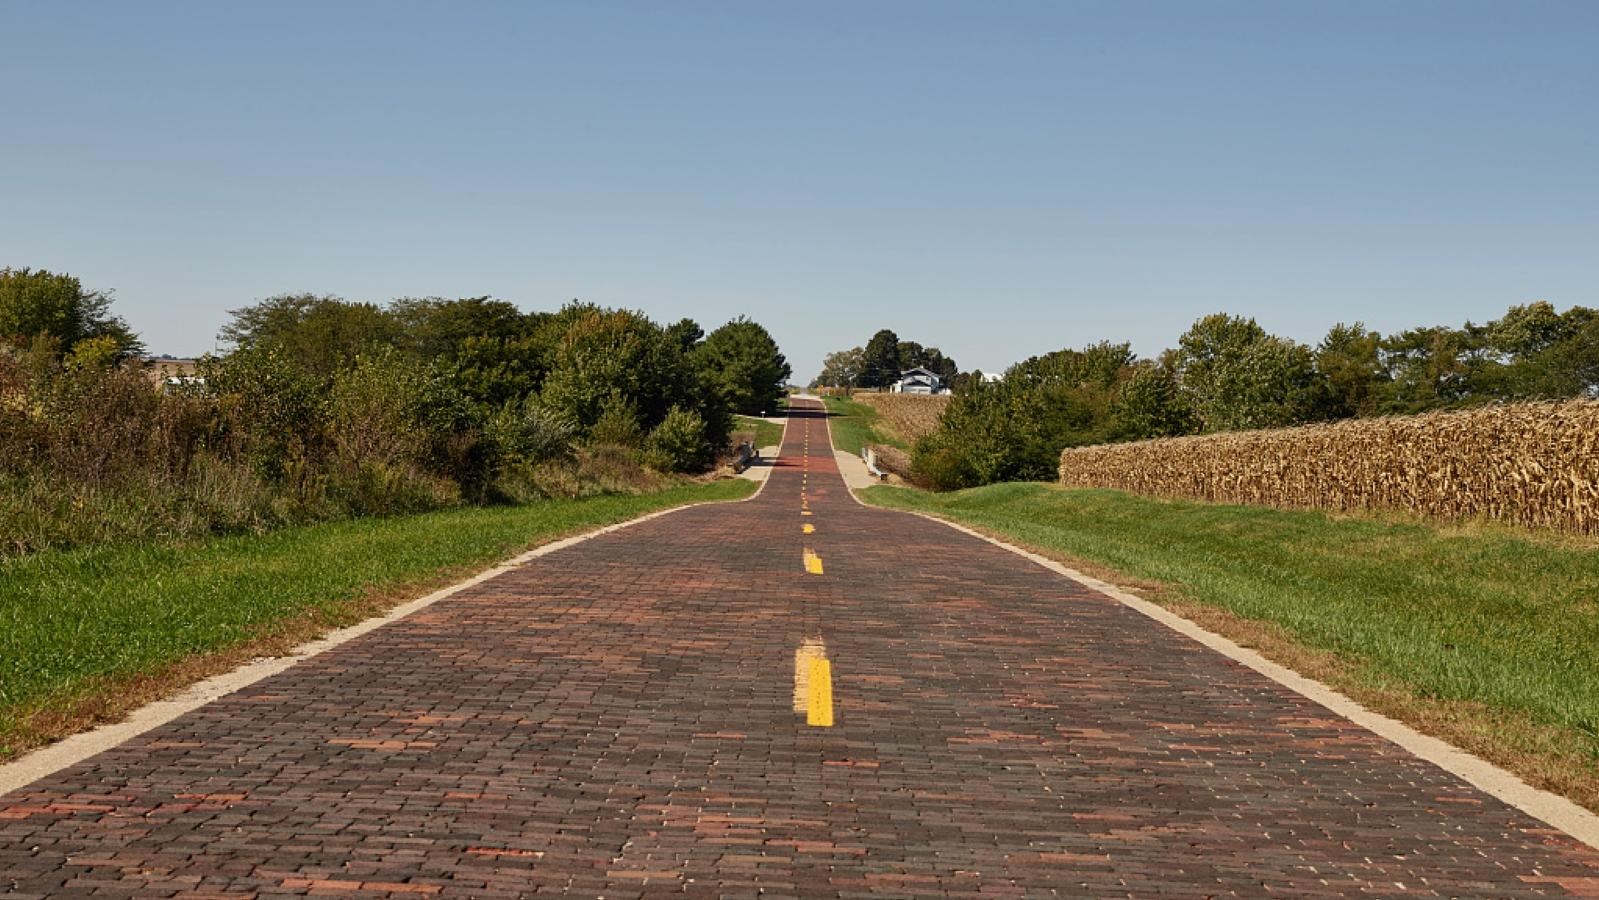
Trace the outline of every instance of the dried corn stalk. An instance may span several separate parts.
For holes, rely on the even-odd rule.
[[[853,399],[874,408],[892,431],[907,443],[914,445],[920,439],[938,428],[939,419],[950,400],[950,395],[928,395],[858,392]]]
[[[1061,456],[1060,481],[1067,486],[1113,488],[1146,495],[1295,508],[1342,510],[1389,508],[1446,520],[1485,517],[1521,525],[1588,533],[1599,533],[1599,401],[1561,401],[1501,405],[1463,411],[1345,421],[1283,429],[1228,433],[1066,449]]]

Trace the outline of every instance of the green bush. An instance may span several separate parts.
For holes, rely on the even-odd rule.
[[[512,303],[489,298],[398,300],[386,307],[314,295],[278,296],[237,311],[221,335],[235,349],[201,361],[195,378],[170,383],[128,356],[138,341],[110,311],[108,294],[85,292],[75,278],[27,270],[0,270],[0,556],[49,547],[263,529],[346,517],[405,513],[454,504],[655,490],[671,480],[644,467],[644,453],[661,471],[702,470],[731,429],[731,400],[704,376],[693,355],[705,335],[690,319],[665,329],[639,313],[574,303],[554,313],[523,313]],[[739,320],[718,337],[764,335],[754,323]],[[781,362],[774,345],[763,341],[760,353]]]
[[[662,472],[690,472],[703,471],[713,459],[713,449],[704,438],[705,423],[698,413],[675,405],[660,424],[648,436],[644,457],[646,464]]]
[[[380,463],[392,466],[420,466],[426,459],[431,441],[424,418],[424,378],[417,368],[392,348],[381,348],[357,357],[353,366],[335,374],[329,401],[329,424],[331,437],[339,459],[348,466],[357,467],[369,463]]]
[[[534,464],[571,457],[577,430],[576,424],[568,416],[541,403],[535,396],[523,400],[507,402],[486,423],[486,437],[494,447],[501,465]]]
[[[618,391],[603,402],[598,415],[588,433],[590,444],[633,448],[638,448],[642,443],[644,436],[636,406]]]
[[[1004,481],[1052,480],[1062,448],[1177,433],[1186,427],[1185,412],[1170,371],[1135,359],[1128,344],[1101,343],[1078,350],[1058,351],[1014,365],[1000,382],[989,383],[976,379],[963,379],[940,419],[939,428],[915,445],[912,464],[913,480],[936,490],[951,490]]]
[[[576,475],[580,496],[591,496],[601,494],[636,494],[660,489],[668,484],[670,480],[641,466],[639,452],[612,445],[598,445],[584,448],[577,455]]]
[[[321,457],[327,449],[327,426],[322,383],[294,364],[285,354],[273,349],[246,349],[224,356],[201,359],[198,370],[204,393],[216,403],[216,427],[212,442],[225,456],[244,460],[257,475],[271,483],[285,483],[293,472],[304,472],[307,463]]]

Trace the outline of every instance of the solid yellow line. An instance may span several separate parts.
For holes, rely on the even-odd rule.
[[[811,726],[824,727],[833,727],[834,721],[830,661],[825,657],[811,659],[808,683],[807,724]]]

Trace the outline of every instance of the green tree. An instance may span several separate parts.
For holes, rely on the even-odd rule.
[[[530,464],[570,457],[577,434],[576,424],[565,416],[545,406],[533,396],[518,402],[507,403],[490,416],[486,428],[489,438],[502,462]]]
[[[1070,406],[1065,391],[1048,390],[1022,376],[992,383],[971,380],[955,393],[942,414],[938,430],[918,441],[912,452],[913,474],[940,490],[957,489],[1002,481],[1051,479],[1057,458],[1072,433],[1083,429],[1087,411]],[[1018,375],[1014,366],[1009,375]]]
[[[1486,329],[1487,346],[1505,363],[1534,356],[1569,338],[1575,330],[1581,326],[1581,316],[1560,315],[1548,301],[1537,301],[1530,304],[1513,306],[1499,319],[1489,323]],[[1583,309],[1577,306],[1572,312]]]
[[[1579,306],[1566,314],[1582,321],[1566,337],[1530,358],[1520,386],[1525,396],[1554,398],[1573,397],[1599,397],[1599,313]]]
[[[1267,334],[1253,319],[1216,314],[1199,319],[1179,340],[1177,366],[1182,390],[1203,431],[1216,431],[1286,426],[1315,419],[1324,393],[1309,347]]]
[[[537,332],[545,317],[539,314],[524,314],[510,302],[480,297],[451,300],[436,298],[395,300],[387,309],[398,330],[397,341],[423,360],[442,360],[452,364],[461,389],[472,402],[497,410],[508,402],[519,402],[538,389],[549,370],[548,347],[537,339]]]
[[[827,354],[821,372],[813,383],[812,387],[829,387],[849,389],[857,386],[864,359],[864,351],[860,346]]]
[[[551,370],[540,391],[541,402],[572,420],[585,435],[593,428],[608,400],[618,395],[636,411],[639,427],[646,432],[654,429],[675,405],[697,413],[704,424],[706,442],[713,446],[724,446],[733,425],[729,402],[717,386],[706,384],[677,337],[639,313],[573,302],[542,322],[534,334],[535,343],[550,346]]]
[[[778,399],[784,395],[791,369],[775,342],[764,327],[741,316],[714,331],[693,350],[693,361],[703,383],[717,390],[734,411],[750,415],[770,414],[776,408]]]
[[[1315,368],[1326,382],[1324,417],[1333,419],[1375,414],[1382,384],[1387,378],[1380,356],[1381,337],[1377,332],[1367,329],[1363,323],[1357,322],[1352,325],[1341,323],[1334,325],[1315,350]]]
[[[394,347],[378,345],[361,353],[350,367],[340,370],[334,377],[328,399],[330,435],[339,460],[360,475],[355,495],[356,505],[368,511],[382,511],[392,490],[421,474],[452,479],[463,494],[475,501],[485,500],[493,453],[482,439],[484,423],[479,409],[464,396],[447,360],[420,361]],[[432,503],[421,496],[409,501],[404,496],[414,492],[402,490],[392,498],[400,501],[396,509],[419,508]]]
[[[392,347],[380,347],[358,355],[352,366],[336,374],[329,395],[330,434],[334,446],[344,459],[354,464],[377,463],[396,466],[420,464],[424,459],[429,441],[425,425],[423,401],[425,376],[413,360],[404,357]]]
[[[451,300],[436,298],[404,298],[393,301],[387,311],[394,324],[396,341],[421,357],[454,359],[460,356],[470,341],[480,346],[491,341],[514,342],[529,336],[537,323],[535,319],[523,313],[511,302],[486,297]]]
[[[1131,365],[1115,389],[1110,412],[1112,423],[1113,440],[1121,441],[1176,436],[1188,433],[1195,427],[1190,413],[1183,400],[1175,374],[1170,368],[1146,362]]]
[[[640,313],[579,305],[571,317],[562,312],[566,327],[555,350],[552,368],[541,393],[545,403],[568,415],[585,430],[596,422],[604,405],[615,395],[636,408],[642,428],[652,430],[675,404],[697,409],[696,400],[723,409],[719,417],[726,422],[725,399],[714,391],[706,391],[678,345],[664,330]]]
[[[947,386],[959,372],[958,367],[953,359],[947,357],[936,347],[924,347],[916,342],[900,341],[899,346],[899,364],[902,370],[920,367],[932,372]]]
[[[1385,376],[1378,402],[1378,411],[1384,413],[1412,413],[1460,405],[1470,400],[1470,355],[1472,336],[1468,331],[1439,326],[1412,329],[1385,337],[1381,342],[1380,351]]]
[[[917,443],[912,455],[913,475],[937,489],[955,489],[1000,481],[1053,479],[1062,448],[1117,439],[1135,412],[1130,407],[1118,418],[1119,390],[1134,376],[1135,359],[1128,344],[1103,342],[1078,350],[1064,350],[1029,359],[1012,367],[1001,382],[988,383],[976,378],[962,379],[942,417],[938,429]],[[1144,411],[1153,424],[1134,423],[1133,427],[1164,428],[1172,414],[1150,408]]]
[[[890,329],[881,329],[873,335],[864,348],[860,371],[857,377],[857,386],[864,388],[885,388],[897,381],[902,371],[898,336]]]
[[[233,319],[221,329],[218,337],[240,349],[270,349],[279,353],[283,359],[324,380],[329,380],[338,371],[351,365],[357,355],[375,345],[397,343],[401,330],[392,315],[373,304],[348,302],[336,297],[296,294],[276,296],[250,306],[230,311]]]
[[[698,323],[690,318],[684,318],[666,328],[668,336],[679,348],[680,352],[687,354],[693,351],[700,341],[705,338],[705,333]]]
[[[0,268],[0,338],[22,347],[41,336],[54,337],[59,353],[67,353],[81,341],[98,340],[96,354],[113,345],[118,358],[143,352],[143,346],[124,320],[110,312],[111,292],[85,291],[77,277],[41,270]]]
[[[542,353],[535,337],[529,336],[511,339],[489,336],[475,336],[464,339],[456,351],[453,360],[454,372],[462,390],[473,402],[496,409],[509,402],[521,401],[537,391],[547,376],[549,361]]]
[[[1484,327],[1484,341],[1492,361],[1479,367],[1473,386],[1476,392],[1498,399],[1562,398],[1593,395],[1599,387],[1599,311],[1577,305],[1560,314],[1547,300],[1510,308],[1505,315]]]

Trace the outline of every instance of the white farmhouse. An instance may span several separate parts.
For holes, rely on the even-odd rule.
[[[937,394],[942,392],[941,380],[938,375],[923,367],[918,367],[902,372],[900,379],[889,387],[890,393],[921,394]]]

